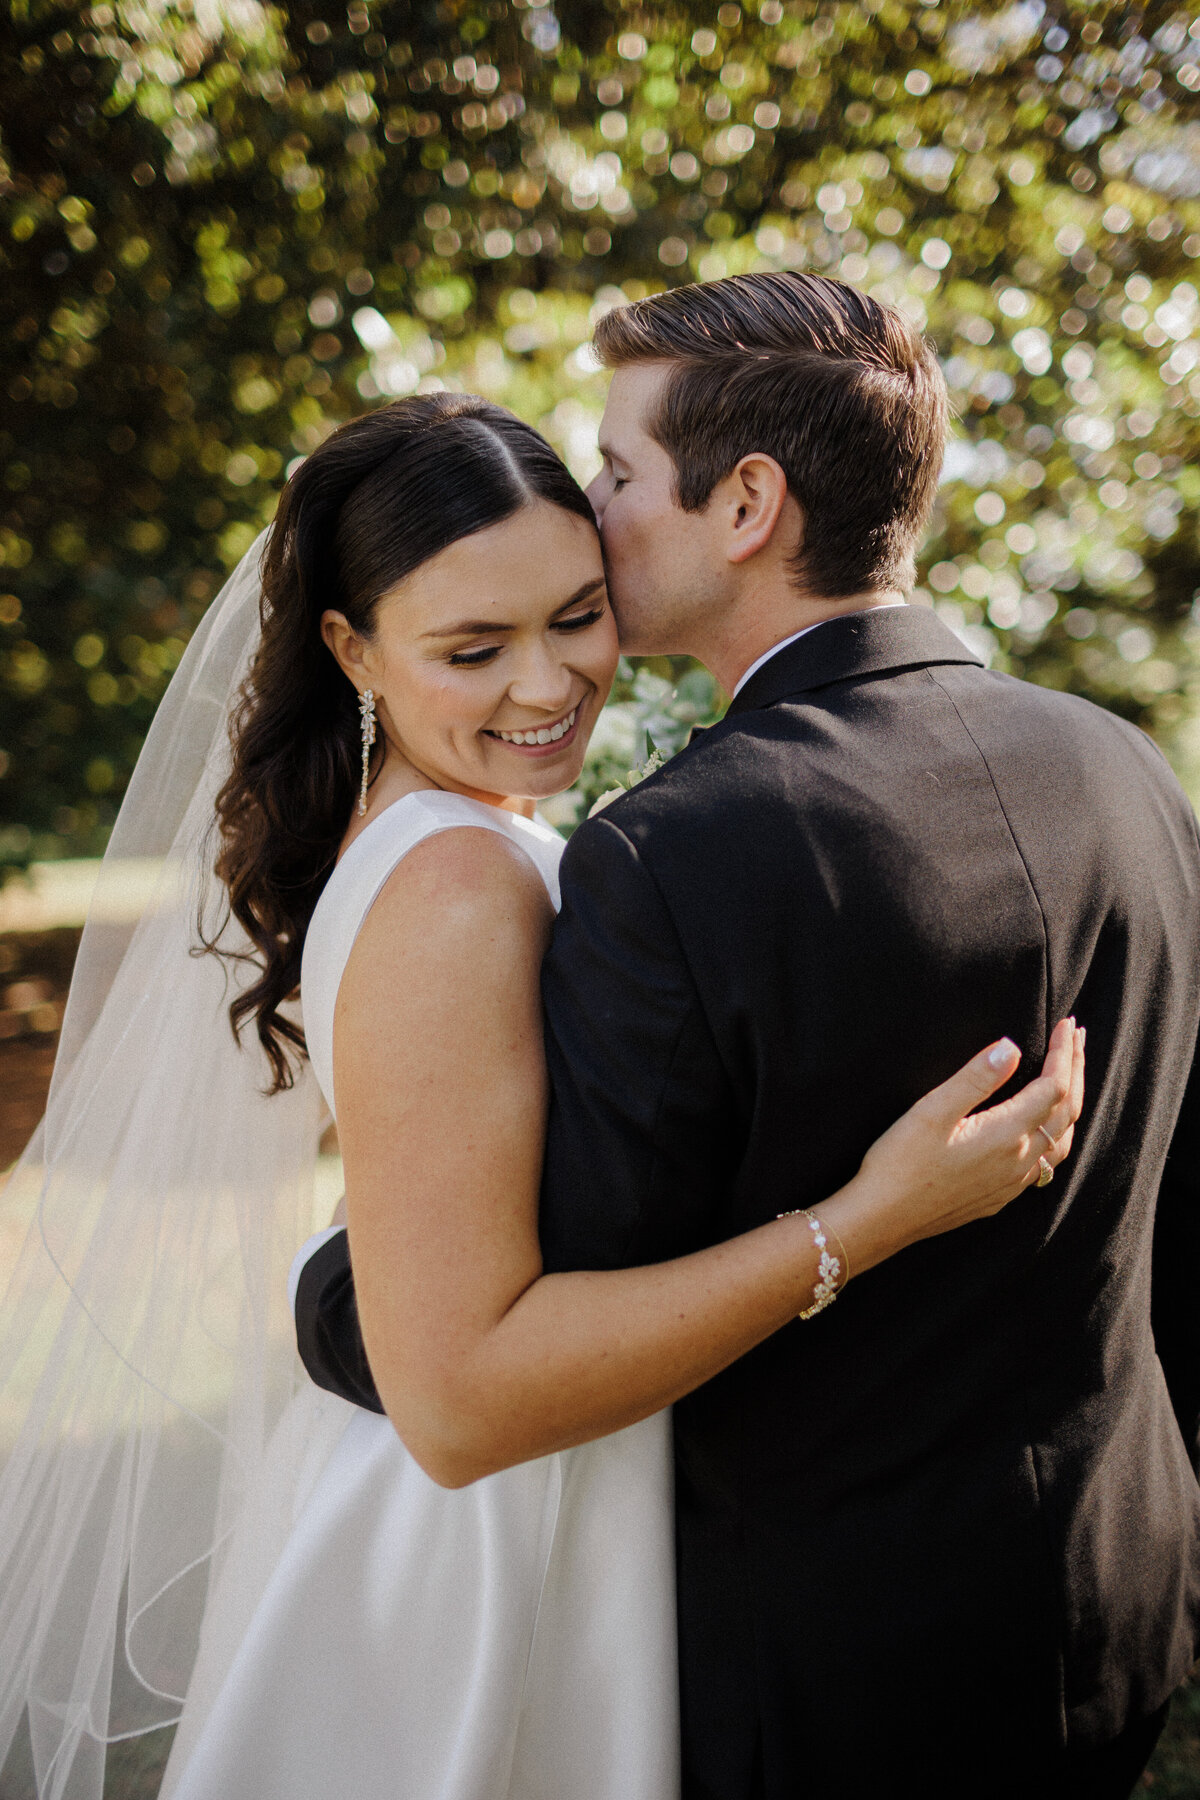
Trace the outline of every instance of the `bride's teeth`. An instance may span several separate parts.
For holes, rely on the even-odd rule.
[[[572,729],[576,720],[577,707],[566,718],[549,728],[540,728],[535,731],[521,732],[498,731],[494,734],[503,741],[525,746],[540,745],[558,741]]]

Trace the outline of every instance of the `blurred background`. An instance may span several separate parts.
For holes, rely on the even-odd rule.
[[[1091,697],[1149,731],[1193,793],[1200,792],[1200,19],[1170,0],[963,4],[956,0],[760,0],[739,4],[574,0],[152,0],[131,4],[6,0],[0,33],[0,824],[0,929],[0,1169],[18,1153],[39,1111],[89,882],[153,711],[197,619],[272,511],[285,474],[340,421],[385,397],[444,388],[486,393],[543,429],[583,481],[591,476],[605,384],[587,345],[601,311],[665,286],[753,269],[806,268],[838,276],[903,309],[937,344],[959,417],[916,594],[997,668]],[[667,754],[723,703],[705,674],[680,662],[625,667],[580,789],[558,805],[562,829],[655,744]],[[1200,1705],[1184,1696],[1153,1780],[1162,1794],[1200,1795]]]
[[[605,381],[587,347],[598,312],[662,286],[752,269],[807,268],[837,275],[900,307],[937,342],[960,419],[922,566],[922,595],[998,667],[1088,695],[1150,730],[1189,781],[1200,764],[1194,598],[1200,578],[1200,22],[1176,5],[774,0],[743,6],[456,0],[181,1],[92,6],[9,0],[0,113],[0,392],[0,857],[6,866],[99,854],[149,720],[197,617],[270,514],[285,473],[339,421],[383,397],[444,387],[484,392],[539,425],[583,479],[591,475]],[[642,680],[642,711],[669,711],[671,669]],[[695,714],[715,699],[698,681],[681,704]]]

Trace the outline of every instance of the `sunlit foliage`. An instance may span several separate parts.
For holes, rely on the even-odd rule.
[[[1187,763],[1200,508],[1200,25],[1179,5],[763,0],[758,6],[373,0],[266,7],[257,0],[161,0],[95,6],[7,0],[0,114],[0,480],[0,855],[10,861],[100,847],[155,703],[201,610],[269,512],[284,472],[338,421],[382,396],[441,384],[481,389],[538,423],[586,474],[604,385],[585,349],[595,310],[664,285],[752,268],[805,267],[836,274],[898,304],[935,337],[962,420],[922,572],[922,594],[1000,666],[1088,694],[1143,724]],[[641,715],[664,710],[643,683]]]

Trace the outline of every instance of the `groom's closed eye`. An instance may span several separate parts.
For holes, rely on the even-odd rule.
[[[611,451],[599,446],[603,464],[603,473],[608,477],[614,491],[624,485],[629,478],[628,472],[618,473]]]

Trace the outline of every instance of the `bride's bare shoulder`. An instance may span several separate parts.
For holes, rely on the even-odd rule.
[[[414,901],[419,898],[439,907],[461,906],[468,911],[502,901],[532,898],[550,906],[544,883],[526,852],[509,835],[487,827],[465,825],[444,829],[422,840],[403,860],[390,879],[406,886]]]
[[[538,977],[554,914],[540,875],[511,838],[482,826],[454,826],[418,843],[390,874],[356,938],[338,988],[335,1015],[335,1075],[340,1130],[397,1094],[424,1094],[423,1105],[482,1105],[478,1083],[494,1079],[499,1062],[512,1062],[518,1045],[536,1088],[542,1066],[542,1015]]]
[[[541,876],[525,852],[508,835],[483,826],[464,825],[443,829],[425,838],[404,856],[383,886],[360,935],[360,944],[375,958],[385,944],[398,952],[418,946],[426,954],[441,945],[461,959],[479,951],[490,955],[501,949],[511,953],[520,939],[543,946],[554,911]]]
[[[553,910],[539,873],[515,843],[487,827],[456,827],[422,840],[392,871],[356,938],[341,979],[336,1008],[335,1051],[340,1120],[358,1079],[360,1053],[376,1081],[381,1055],[395,1078],[426,1080],[443,1055],[461,1056],[467,1042],[479,1046],[510,1038],[517,1022],[539,1019],[539,970],[553,920]]]

